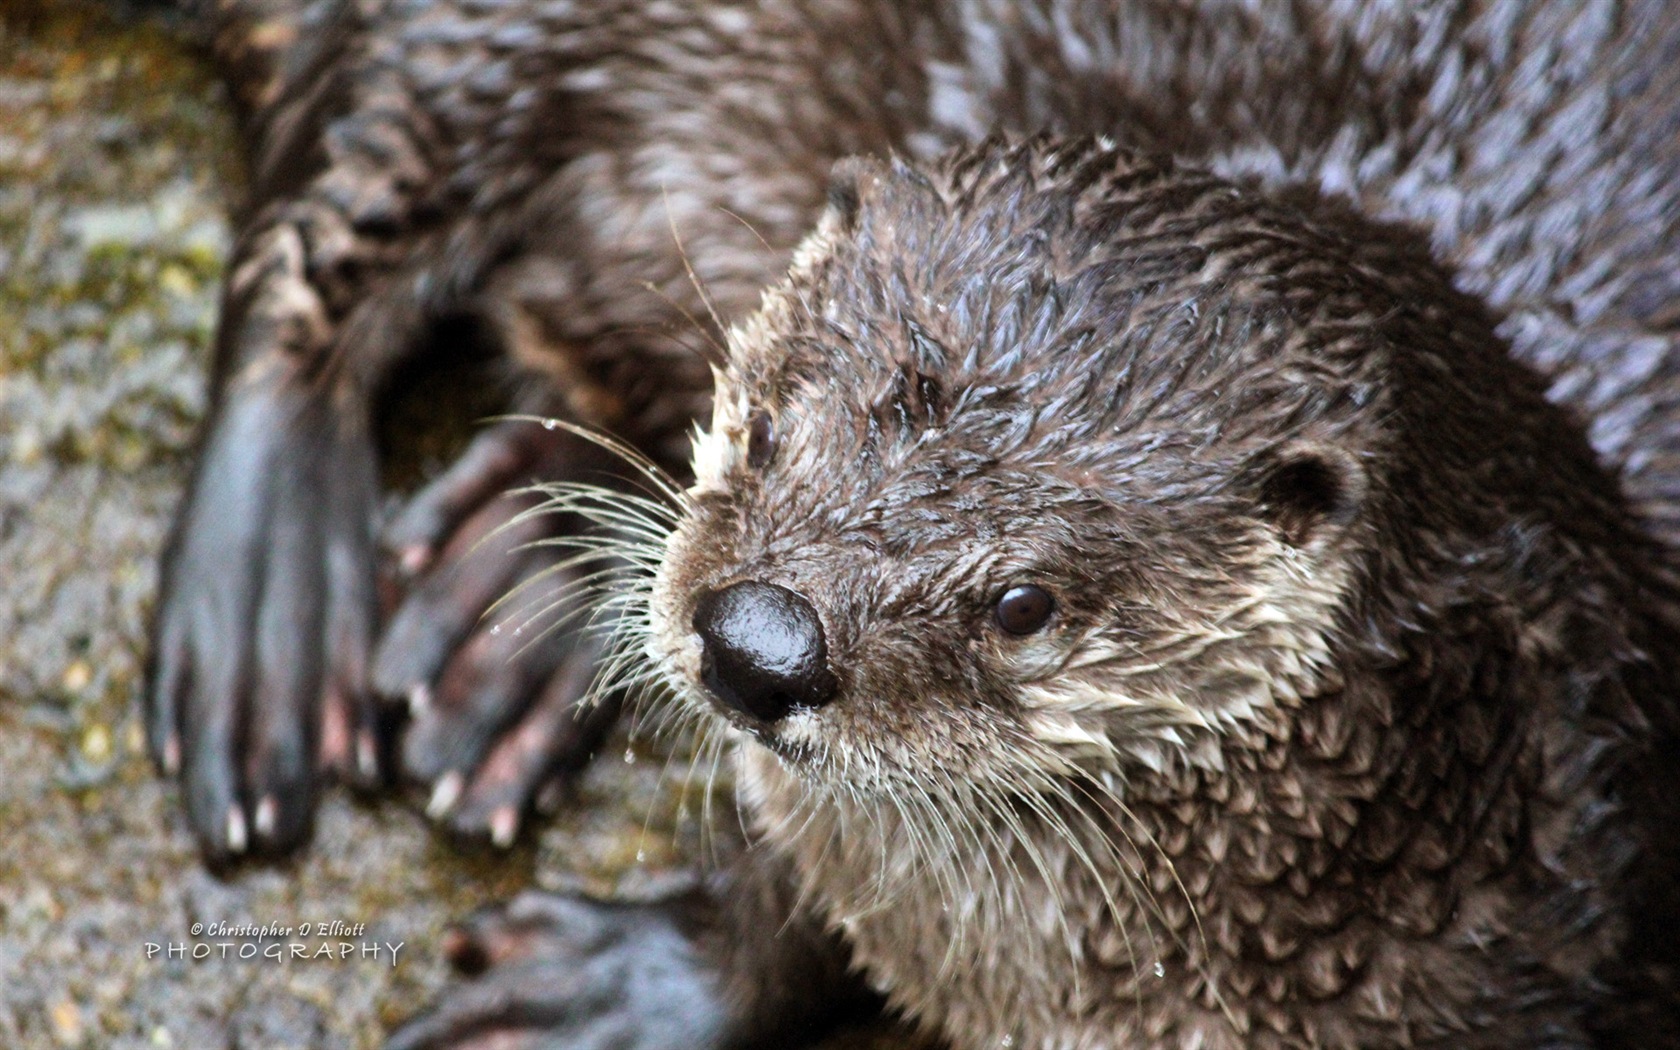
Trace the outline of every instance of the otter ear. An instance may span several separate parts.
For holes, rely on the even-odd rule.
[[[829,184],[827,192],[827,200],[829,207],[836,217],[841,231],[848,234],[854,232],[857,216],[861,203],[856,180],[847,176],[853,174],[849,168],[844,170],[837,167]]]
[[[879,164],[865,157],[847,157],[835,162],[831,169],[827,193],[827,202],[830,210],[837,220],[841,232],[848,235],[855,232],[865,190],[880,180],[881,170]]]
[[[1339,447],[1297,440],[1259,454],[1246,470],[1260,514],[1277,528],[1286,544],[1299,548],[1349,525],[1354,519],[1368,491],[1367,474],[1355,455]]]

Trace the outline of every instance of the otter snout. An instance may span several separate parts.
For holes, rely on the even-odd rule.
[[[812,709],[826,705],[835,695],[836,681],[828,667],[826,645],[820,617],[807,599],[786,587],[758,581],[743,581],[704,595],[696,606],[691,623],[703,643],[701,674],[703,684],[720,703],[758,720],[772,724],[799,708]]]

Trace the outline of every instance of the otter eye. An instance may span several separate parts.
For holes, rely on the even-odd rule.
[[[995,612],[997,622],[1004,631],[1014,635],[1026,635],[1036,632],[1044,626],[1054,611],[1055,605],[1053,597],[1043,588],[1030,584],[1011,587],[998,600]]]
[[[747,458],[749,465],[755,469],[763,469],[774,453],[775,445],[775,435],[772,421],[768,413],[761,410],[753,414],[749,422],[747,449]]]

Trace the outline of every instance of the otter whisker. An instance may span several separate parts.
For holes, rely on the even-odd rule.
[[[527,516],[549,511],[557,506],[566,509],[578,508],[586,511],[591,508],[616,509],[668,529],[680,519],[682,505],[665,498],[660,490],[644,488],[638,492],[630,492],[613,485],[572,479],[542,481],[512,490],[513,494],[543,497],[544,501],[521,513]],[[620,480],[645,483],[646,479],[638,475]]]
[[[1019,852],[1038,876],[1038,884],[1034,887],[1049,894],[1051,906],[1059,913],[1065,912],[1066,903],[1061,894],[1060,881],[1053,876],[1047,863],[1004,800],[990,792],[974,791],[968,793],[965,801],[983,812],[990,812],[994,819],[981,825],[986,831],[996,854],[1008,867],[1011,878],[1000,885],[1000,892],[993,906],[994,923],[1022,906],[1019,890],[1029,884],[1017,858]],[[1042,946],[1037,938],[1028,938],[1030,963],[1035,969],[1043,966]],[[1030,922],[1033,917],[1022,915]]]
[[[717,332],[728,332],[728,326],[723,323],[720,315],[693,268],[691,260],[682,241],[671,207],[668,190],[662,187],[661,192],[666,214],[667,222],[677,251],[677,255],[692,286],[714,324]],[[723,353],[727,361],[727,351]]]
[[[663,797],[677,754],[676,748],[667,750],[645,809],[641,834],[644,842],[650,833],[656,801]],[[691,756],[688,773],[682,785],[676,789],[678,813],[686,811],[688,793],[692,785],[693,756]],[[704,732],[706,728],[702,727],[699,731]]]
[[[1127,863],[1117,844],[1093,821],[1087,821],[1088,828],[1105,848],[1105,859],[1112,863],[1111,870],[1101,867],[1080,847],[1085,869],[1101,898],[1104,909],[1121,937],[1133,975],[1133,995],[1141,1000],[1142,992],[1138,980],[1142,973],[1129,915],[1123,911],[1110,886],[1110,875],[1119,881],[1129,899],[1138,912],[1160,916],[1161,910],[1155,900],[1152,888],[1137,875],[1142,866]],[[1053,834],[1068,843],[1073,843],[1076,833],[1066,819],[1054,814],[1052,808],[1052,816],[1046,820]],[[1082,808],[1056,784],[1057,797],[1065,805],[1078,811]],[[1123,828],[1117,828],[1128,843],[1130,839]]]
[[[699,830],[701,837],[700,849],[712,862],[717,859],[711,836],[712,832],[709,814],[709,800],[716,769],[698,772],[709,760],[721,731],[699,711],[679,703],[658,705],[652,712],[653,723],[638,721],[631,731],[631,739],[639,739],[645,731],[648,739],[663,742],[664,758],[657,783],[663,786],[672,775],[681,776],[681,786],[677,789],[682,798],[681,809],[687,811],[689,797],[698,785],[701,793]],[[660,683],[667,687],[660,692],[670,695],[669,683]]]
[[[756,239],[769,255],[778,254],[755,226],[745,218],[732,210],[722,205],[717,205],[716,210],[741,224]],[[819,316],[812,308],[807,294],[804,289],[795,286],[791,289],[796,293],[796,297],[807,318],[814,323],[821,323]]]
[[[517,635],[561,609],[567,610],[544,623],[517,651],[524,652],[531,646],[553,637],[556,633],[580,619],[585,619],[593,628],[610,631],[610,627],[593,622],[603,608],[587,599],[602,592],[599,586],[601,581],[617,578],[622,570],[617,567],[610,567],[573,579],[567,587],[562,588],[557,597],[533,599],[532,605],[542,604],[535,608],[528,606],[522,611],[524,618],[511,627]]]
[[[706,789],[703,807],[705,824],[711,827],[716,819],[716,786],[719,782],[718,769],[729,752],[731,743],[729,731],[721,725],[714,723],[715,727],[711,735],[711,753],[710,768],[706,776]],[[747,836],[742,809],[737,806],[731,806],[732,814],[742,835]],[[716,840],[715,835],[713,840],[714,860],[716,851]]]
[[[655,568],[662,541],[669,533],[668,529],[654,527],[629,520],[613,521],[602,514],[596,524],[597,531],[569,535],[561,534],[533,540],[523,546],[527,548],[555,547],[577,549],[597,549],[623,557],[649,569]],[[578,513],[570,508],[544,508],[544,513],[553,513],[563,509],[568,513]]]
[[[1183,882],[1175,862],[1155,837],[1120,796],[1117,789],[1108,781],[1086,781],[1080,782],[1093,788],[1101,782],[1101,798],[1117,808],[1124,820],[1110,822],[1136,849],[1130,833],[1126,829],[1127,824],[1136,827],[1164,864],[1179,893],[1184,900],[1202,950],[1202,961],[1198,969],[1221,1011],[1234,1026],[1238,1024],[1234,1013],[1220,991],[1215,975],[1208,969],[1206,960],[1211,959],[1213,955],[1196,901]],[[1153,889],[1145,882],[1144,887],[1153,896]],[[1184,942],[1175,938],[1180,947],[1185,947]]]
[[[1084,808],[1072,794],[1064,778],[1048,781],[1042,786],[1054,793],[1061,806],[1044,805],[1043,817],[1076,851],[1076,855],[1101,892],[1106,909],[1120,928],[1125,929],[1127,925],[1125,914],[1109,888],[1107,876],[1111,870],[1118,875],[1137,910],[1154,917],[1159,925],[1170,932],[1172,927],[1151,886],[1135,874],[1144,867],[1136,858],[1139,851],[1122,822],[1108,820],[1099,825],[1097,821],[1104,814],[1088,815],[1082,823],[1093,832],[1097,841],[1106,847],[1104,859],[1110,863],[1110,867],[1101,866],[1084,846],[1083,841],[1061,813],[1065,811],[1084,812]],[[1119,845],[1104,829],[1118,833],[1133,852],[1134,860],[1129,864]]]
[[[536,416],[527,414],[514,414],[497,417],[492,421],[523,421],[535,423],[549,429],[559,429],[591,443],[614,455],[638,474],[654,484],[657,491],[675,507],[688,507],[689,499],[686,492],[673,476],[649,456],[628,442],[600,429],[577,424],[561,418]]]
[[[990,889],[985,891],[973,891],[972,911],[968,916],[960,912],[953,924],[955,934],[942,960],[941,974],[958,963],[971,935],[971,928],[975,922],[989,928],[1008,907],[1005,885],[1018,884],[1021,874],[1013,859],[1012,852],[999,837],[995,827],[979,819],[981,807],[971,802],[947,802],[947,808],[956,814],[966,840],[966,849],[952,859],[955,864],[965,868],[970,857],[979,861]],[[948,799],[969,793],[956,788],[947,780],[940,786]],[[998,867],[1001,862],[1009,871],[1013,881],[1007,882],[999,876]]]
[[[678,520],[679,509],[651,497],[591,483],[570,481],[566,482],[547,482],[516,491],[520,494],[543,497],[544,501],[524,512],[524,516],[562,512],[575,513],[600,523],[644,527],[649,534],[659,538],[666,535]]]
[[[790,841],[805,837],[822,809],[820,802],[832,802],[832,799],[814,795],[801,794],[789,811],[785,820],[780,822],[777,830],[794,837]],[[827,864],[832,853],[837,848],[844,848],[844,826],[841,821],[828,825],[828,832],[816,850],[815,870],[820,870]],[[792,914],[800,914],[810,907],[814,890],[811,880],[801,878],[797,883]],[[837,909],[846,907],[846,902],[836,902]],[[796,828],[791,824],[802,815]]]
[[[634,586],[647,578],[640,566],[622,560],[614,553],[592,548],[583,550],[543,567],[517,584],[491,606],[491,612],[522,599],[528,599],[528,605],[519,608],[525,610],[538,603],[549,603],[579,595],[587,598],[599,593],[611,596],[617,592],[602,591],[597,585],[601,578],[621,578]],[[566,575],[573,570],[602,562],[607,563],[581,576]],[[564,578],[557,588],[542,590],[542,585],[550,582],[556,575]],[[542,591],[534,595],[527,592]]]
[[[639,283],[643,289],[657,296],[676,311],[705,341],[705,348],[696,348],[680,341],[669,333],[662,333],[685,350],[696,351],[702,360],[711,365],[720,365],[727,361],[728,355],[727,347],[719,342],[715,334],[719,329],[706,327],[685,305],[661,289],[654,282],[645,280]]]

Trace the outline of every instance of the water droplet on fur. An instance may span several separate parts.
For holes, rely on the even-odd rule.
[[[646,858],[645,851],[639,849],[636,854],[636,862],[639,864],[645,862]]]
[[[1165,970],[1164,965],[1158,961],[1154,964],[1153,969],[1154,975],[1158,978],[1164,978],[1165,974]]]
[[[633,749],[627,749],[624,755],[624,762],[627,764],[634,764],[636,760],[636,757]]]
[[[545,430],[551,431],[557,429],[559,424],[557,420],[550,418],[542,420],[542,424]]]
[[[492,635],[499,635],[502,629],[500,624],[492,625],[489,633]]]
[[[1006,1035],[1001,1038],[1001,1045],[1004,1047],[1012,1047],[1014,1044],[1014,1036]]]
[[[512,633],[516,636],[521,634],[523,625],[513,627]]]

